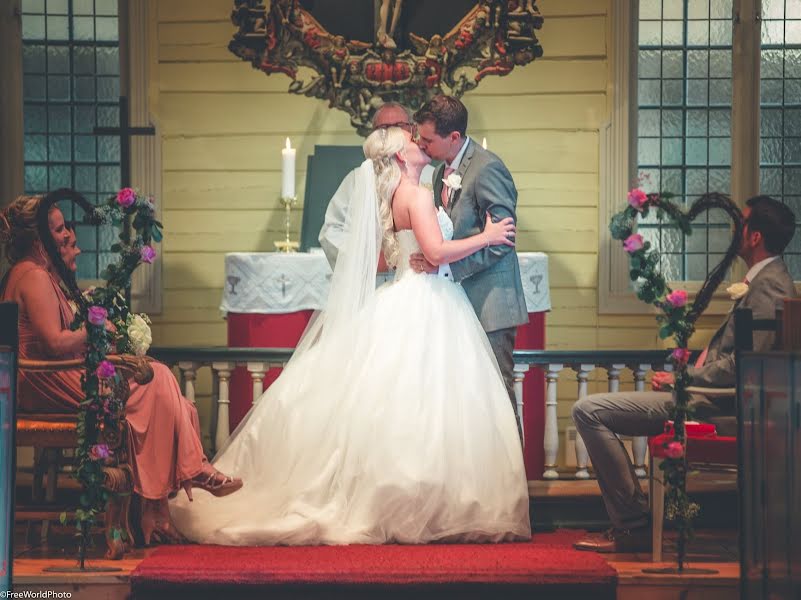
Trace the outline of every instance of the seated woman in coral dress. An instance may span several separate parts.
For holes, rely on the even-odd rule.
[[[65,224],[62,212],[54,205],[48,211],[39,196],[19,197],[0,214],[0,241],[12,266],[0,284],[0,300],[16,302],[19,306],[19,357],[30,359],[80,359],[86,347],[86,329],[70,330],[76,304],[82,302],[75,281],[76,259],[80,251],[75,244],[74,234]],[[203,488],[216,496],[224,496],[241,489],[242,481],[224,475],[213,468],[205,458],[200,441],[198,416],[194,405],[183,397],[174,376],[166,366],[153,362],[154,377],[150,383],[142,385],[130,380],[130,394],[126,406],[126,418],[130,427],[130,445],[135,491],[143,500],[141,526],[145,542],[174,542],[183,540],[172,525],[166,500],[183,488],[191,500],[193,487]],[[80,370],[42,373],[20,370],[18,385],[18,405],[21,412],[58,413],[76,412],[83,397]]]

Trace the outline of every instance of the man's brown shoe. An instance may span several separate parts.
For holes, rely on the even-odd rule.
[[[623,553],[646,552],[652,550],[652,539],[650,526],[647,526],[629,530],[623,529],[611,529],[601,533],[591,534],[573,544],[575,549],[603,553]]]

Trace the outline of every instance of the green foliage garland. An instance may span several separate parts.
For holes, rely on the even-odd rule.
[[[686,544],[692,537],[692,519],[699,513],[699,506],[690,502],[686,492],[687,463],[685,422],[692,413],[688,406],[690,378],[686,370],[690,353],[686,346],[695,329],[695,321],[708,305],[714,292],[725,277],[739,249],[743,225],[741,212],[727,196],[715,192],[702,195],[686,213],[671,201],[675,196],[669,193],[647,193],[635,188],[628,193],[628,206],[612,217],[609,228],[613,239],[620,240],[630,259],[630,279],[635,282],[637,298],[661,310],[657,317],[660,339],[673,338],[676,346],[670,356],[674,369],[673,441],[666,444],[666,458],[661,465],[666,486],[666,517],[675,523],[679,532],[678,555],[678,568],[683,571],[686,554]],[[635,230],[638,218],[646,218],[653,209],[659,222],[669,219],[669,225],[677,228],[685,235],[692,235],[691,223],[699,214],[714,208],[720,209],[728,214],[734,226],[732,240],[723,260],[712,269],[692,304],[688,305],[688,294],[682,290],[672,290],[659,270],[660,253]]]
[[[84,487],[76,517],[79,540],[79,557],[82,568],[86,552],[91,540],[90,534],[97,515],[104,510],[110,494],[104,487],[103,465],[114,463],[113,451],[108,443],[117,433],[117,425],[125,409],[124,400],[127,395],[127,381],[107,359],[107,354],[131,351],[127,328],[131,321],[126,295],[134,271],[142,262],[151,263],[156,255],[151,243],[162,241],[161,224],[155,218],[155,209],[152,199],[138,195],[132,188],[125,188],[85,218],[94,223],[110,223],[121,229],[119,241],[109,249],[119,255],[116,262],[108,265],[101,274],[107,285],[88,290],[72,324],[73,331],[85,326],[87,334],[87,348],[85,358],[85,371],[81,380],[85,398],[80,407],[77,426],[78,444],[76,451],[76,477]],[[114,532],[115,537],[124,536],[124,532]]]

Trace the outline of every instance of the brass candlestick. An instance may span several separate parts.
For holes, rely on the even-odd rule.
[[[278,241],[274,242],[276,249],[282,252],[289,253],[297,251],[299,247],[299,242],[291,241],[290,237],[291,215],[292,206],[296,204],[297,197],[281,197],[280,200],[285,208],[285,239],[282,241]]]

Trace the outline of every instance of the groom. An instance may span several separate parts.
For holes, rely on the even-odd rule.
[[[442,206],[454,223],[454,239],[466,238],[482,231],[488,211],[496,222],[509,216],[516,220],[517,192],[511,174],[499,158],[481,147],[466,135],[468,115],[465,107],[457,98],[439,95],[433,98],[414,115],[417,126],[417,142],[421,149],[434,159],[445,161],[434,174],[434,199],[437,207]],[[517,257],[513,247],[500,245],[485,248],[461,260],[439,268],[427,262],[421,253],[410,256],[411,267],[418,272],[438,273],[461,283],[486,333],[500,369],[516,416],[513,351],[517,326],[529,322]],[[521,425],[518,421],[518,430],[522,437]]]

